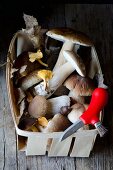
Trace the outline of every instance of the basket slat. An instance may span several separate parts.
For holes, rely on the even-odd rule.
[[[97,130],[90,130],[92,131],[91,133],[87,133],[84,135],[80,134],[82,133],[77,133],[76,136],[74,145],[72,151],[70,155],[70,157],[89,157],[91,151],[93,147],[97,134]]]
[[[45,155],[46,151],[47,142],[48,138],[43,138],[35,136],[31,137],[33,136],[29,136],[28,138],[26,152],[27,157],[29,155]]]
[[[49,157],[62,156],[67,156],[69,151],[72,139],[72,136],[69,137],[63,141],[61,142],[59,142],[59,138],[54,138],[52,141],[52,143],[49,151],[48,154]]]

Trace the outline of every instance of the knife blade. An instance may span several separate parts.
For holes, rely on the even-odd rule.
[[[97,129],[101,137],[105,135],[104,134],[108,131],[107,130],[102,124],[99,119],[99,114],[100,112],[107,103],[108,99],[108,94],[106,89],[102,88],[97,88],[93,91],[91,101],[87,110],[80,116],[78,121],[77,121],[64,131],[59,141],[62,141],[74,133],[80,128],[87,124],[91,124],[95,126]]]
[[[84,124],[80,119],[77,121],[64,131],[64,132],[59,141],[62,141],[74,133],[80,128],[84,126]]]

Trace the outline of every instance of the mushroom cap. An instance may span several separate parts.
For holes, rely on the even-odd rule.
[[[45,128],[44,132],[56,132],[63,131],[68,128],[71,124],[71,123],[66,116],[64,116],[60,114],[56,114],[48,123],[47,127]]]
[[[72,107],[71,105],[72,111],[67,115],[69,116],[67,116],[70,121],[70,122],[75,123],[83,113],[85,110],[85,109],[84,105],[80,104],[81,103],[78,103],[74,104]]]
[[[71,64],[76,70],[79,74],[80,75],[84,77],[85,77],[86,73],[85,65],[84,64],[82,60],[79,55],[73,52],[74,51],[64,50],[63,53],[64,56],[67,61],[71,63]]]
[[[56,29],[52,29],[47,32],[46,35],[54,39],[61,41],[64,41],[62,42],[69,40],[74,43],[77,44],[85,46],[92,46],[93,44],[89,37],[83,33],[78,31],[76,31],[70,28],[54,28]]]
[[[35,118],[39,118],[40,117],[45,116],[47,108],[47,99],[46,101],[45,97],[37,95],[37,97],[36,95],[30,103],[28,107],[28,110],[29,114]]]
[[[88,77],[82,77],[76,74],[73,74],[69,76],[64,83],[65,86],[70,90],[77,95],[84,96],[91,96],[93,91],[95,88],[95,86],[93,80]]]

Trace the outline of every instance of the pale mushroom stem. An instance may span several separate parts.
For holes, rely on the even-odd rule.
[[[60,52],[56,63],[53,69],[53,71],[57,70],[57,69],[67,62],[67,61],[64,56],[63,53],[64,50],[67,50],[72,51],[74,47],[74,43],[68,40],[66,40],[63,45]]]

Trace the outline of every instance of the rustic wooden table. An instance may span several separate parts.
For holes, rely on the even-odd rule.
[[[17,152],[17,146],[16,135],[14,125],[12,118],[7,95],[5,76],[5,66],[0,68],[0,170],[62,170],[112,170],[113,168],[113,108],[112,110],[113,102],[113,41],[113,5],[109,5],[105,4],[101,5],[90,5],[86,4],[82,5],[78,4],[64,4],[60,5],[49,5],[48,9],[46,8],[49,15],[45,19],[46,24],[42,23],[42,25],[47,26],[48,28],[65,26],[66,27],[70,27],[80,31],[84,32],[91,37],[94,42],[99,58],[102,68],[104,74],[105,82],[109,87],[109,103],[105,109],[104,124],[109,130],[107,136],[101,139],[98,137],[95,144],[92,152],[89,158],[74,158],[66,157],[58,158],[60,157],[53,158],[49,158],[46,156],[34,156],[26,157],[24,152]],[[4,40],[0,40],[1,44],[0,57],[0,63],[4,63],[6,60],[6,55],[9,42],[10,38],[13,36],[14,30],[15,32],[22,27],[17,23],[18,17],[15,21],[13,16],[12,21],[13,26],[12,28],[9,21],[3,23],[2,27],[3,34],[0,35]],[[48,10],[52,9],[50,16]],[[44,17],[41,18],[44,19]]]

